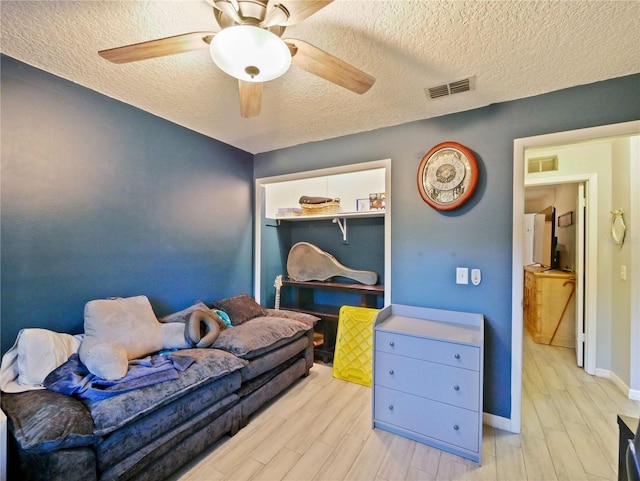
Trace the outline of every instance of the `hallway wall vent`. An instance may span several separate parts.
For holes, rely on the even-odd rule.
[[[558,170],[558,157],[554,155],[555,156],[549,156],[532,158],[528,159],[527,170],[528,173],[534,173],[556,171]]]

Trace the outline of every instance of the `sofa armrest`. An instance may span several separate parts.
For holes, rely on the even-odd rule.
[[[18,393],[2,393],[1,400],[2,410],[6,413],[8,420],[8,429],[22,450],[35,453],[44,453],[65,448],[72,448],[92,445],[94,441],[94,424],[89,411],[82,402],[75,398],[44,389]]]

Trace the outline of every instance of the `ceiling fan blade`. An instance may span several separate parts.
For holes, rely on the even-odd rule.
[[[208,47],[216,32],[193,32],[139,43],[100,51],[97,53],[102,57],[111,62],[119,64],[182,53]]]
[[[247,118],[256,116],[260,114],[263,87],[263,83],[259,82],[251,82],[239,80],[239,92],[241,116],[243,118]]]
[[[267,6],[267,11],[263,25],[266,26],[278,25],[287,26],[298,23],[309,17],[321,9],[333,2],[333,0],[270,0]],[[284,12],[288,18],[284,21],[281,14]]]
[[[369,90],[375,82],[375,78],[369,75],[344,61],[306,42],[296,39],[286,39],[284,40],[290,49],[292,56],[292,64],[324,79],[359,94],[363,94]]]
[[[237,0],[206,0],[210,3],[213,4],[214,8],[219,10],[230,18],[236,23],[241,24],[243,21],[241,17],[239,4],[238,4]]]

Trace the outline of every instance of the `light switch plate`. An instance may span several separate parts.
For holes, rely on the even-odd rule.
[[[468,268],[464,267],[457,267],[456,270],[456,284],[468,284]]]

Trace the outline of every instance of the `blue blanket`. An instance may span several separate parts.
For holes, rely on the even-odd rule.
[[[186,370],[195,360],[191,356],[173,355],[153,355],[140,359],[129,361],[127,375],[120,380],[112,381],[105,380],[89,372],[76,353],[71,355],[68,360],[49,374],[45,379],[43,384],[46,388],[59,393],[93,401],[101,400],[119,394],[143,387],[178,378],[178,373]]]

